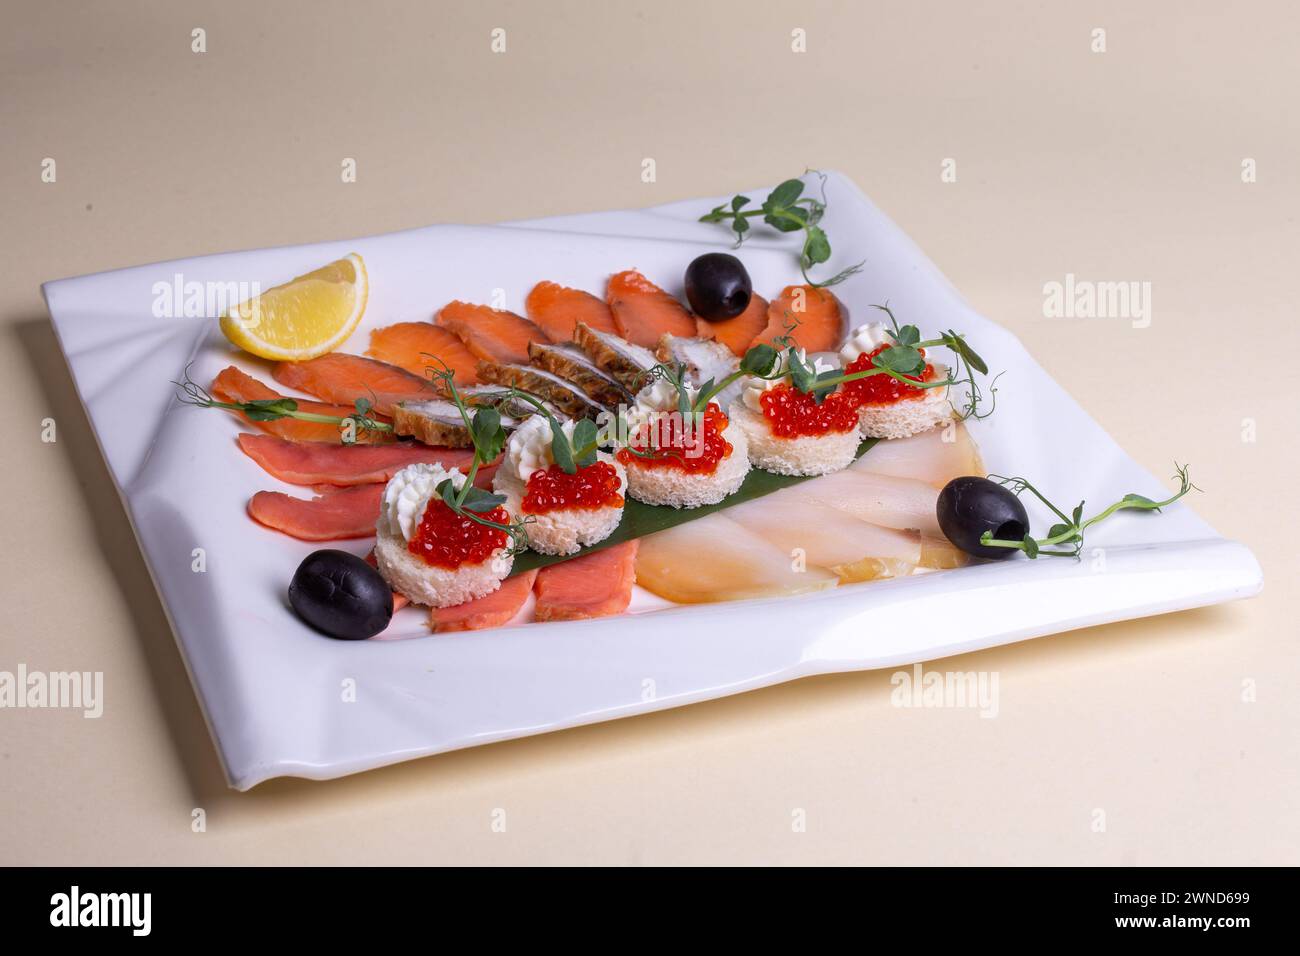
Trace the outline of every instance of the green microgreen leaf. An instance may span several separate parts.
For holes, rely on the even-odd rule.
[[[552,457],[566,474],[576,474],[577,466],[574,460],[572,449],[568,438],[565,434],[561,423],[552,417],[549,421],[552,434]]]
[[[298,404],[295,400],[288,398],[275,398],[249,401],[245,403],[244,415],[251,421],[272,421],[287,417],[298,408]]]
[[[817,376],[812,366],[806,363],[800,358],[796,349],[792,346],[788,351],[787,363],[789,376],[794,387],[800,391],[806,393],[812,391],[817,380]]]
[[[831,255],[831,249],[829,241],[823,229],[817,226],[809,226],[808,235],[805,243],[803,255],[810,266],[828,261]]]
[[[807,229],[807,214],[805,210],[795,207],[796,208],[776,209],[767,213],[764,218],[764,222],[782,232],[794,232]]]
[[[783,182],[773,189],[763,205],[765,209],[789,207],[802,193],[804,189],[804,183],[799,179],[790,179]]]
[[[301,411],[295,399],[280,397],[242,402],[227,402],[215,400],[204,388],[193,381],[190,376],[190,365],[184,371],[182,382],[171,382],[178,390],[177,398],[182,403],[202,408],[220,408],[236,412],[255,422],[275,421],[285,417],[297,420],[342,426],[351,421],[355,428],[341,431],[340,439],[347,443],[351,432],[369,430],[378,432],[393,433],[393,425],[386,423],[380,423],[364,416],[358,419]]]
[[[970,366],[981,374],[988,374],[988,366],[984,361],[965,341],[961,335],[949,329],[942,337],[944,344],[954,351]]]
[[[499,455],[504,447],[507,437],[501,422],[500,412],[489,406],[481,406],[476,409],[472,419],[471,430],[472,439],[481,462],[491,462]]]
[[[909,324],[897,329],[894,336],[899,345],[913,347],[917,345],[921,340],[919,329],[914,325]]]
[[[1063,520],[1051,526],[1045,538],[1037,539],[1028,534],[1020,541],[993,539],[988,531],[980,537],[984,545],[1022,550],[1031,558],[1041,555],[1077,557],[1082,553],[1085,529],[1108,518],[1120,510],[1132,509],[1158,512],[1193,490],[1201,490],[1191,482],[1187,466],[1175,465],[1179,489],[1164,501],[1155,501],[1145,496],[1133,493],[1128,494],[1093,517],[1083,520],[1083,501],[1074,510],[1070,519],[1040,491],[1024,478],[989,475],[990,479],[1000,482],[1018,495],[1025,491],[1029,492]],[[1060,550],[1041,550],[1043,546],[1063,545],[1071,546]]]
[[[492,493],[484,489],[470,485],[461,502],[461,508],[470,511],[480,514],[490,512],[506,503],[505,496]]]
[[[740,370],[748,374],[762,376],[770,375],[773,371],[779,357],[777,350],[769,344],[759,344],[748,349],[744,355],[740,364]]]
[[[1125,495],[1122,501],[1123,507],[1130,508],[1155,509],[1160,507],[1156,502],[1149,498],[1138,494],[1131,493]]]
[[[872,360],[872,364],[878,367],[904,375],[917,375],[925,371],[926,361],[917,349],[909,346],[895,345],[884,350]]]
[[[826,211],[825,188],[827,176],[815,170],[806,170],[821,179],[821,197],[804,196],[805,184],[801,179],[791,179],[783,182],[771,191],[758,209],[745,209],[751,202],[748,196],[736,195],[727,203],[719,205],[700,217],[701,222],[728,222],[735,236],[737,247],[742,243],[751,227],[750,218],[761,215],[765,224],[783,233],[804,232],[804,240],[799,253],[799,262],[805,281],[811,286],[824,288],[837,284],[860,272],[866,260],[844,269],[824,281],[815,281],[809,274],[809,268],[830,261],[831,247],[828,235],[819,225]]]
[[[821,372],[816,375],[817,386],[812,389],[811,394],[815,402],[819,404],[838,387],[838,380],[841,376],[841,369],[833,368]]]
[[[685,366],[678,362],[672,381],[676,394],[677,409],[684,425],[693,412],[692,405],[685,382]]]
[[[435,488],[435,490],[446,505],[454,511],[459,511],[459,504],[457,500],[458,491],[453,480],[448,478],[440,482]]]
[[[574,463],[580,468],[588,467],[597,461],[597,450],[598,428],[595,422],[590,419],[584,418],[575,423],[572,443],[574,450]]]

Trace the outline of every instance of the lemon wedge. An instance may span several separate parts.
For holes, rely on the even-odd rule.
[[[332,351],[344,342],[357,326],[365,310],[368,297],[368,277],[361,255],[351,254],[282,285],[276,286],[244,302],[220,318],[220,329],[231,343],[259,357],[282,361],[304,361]]]

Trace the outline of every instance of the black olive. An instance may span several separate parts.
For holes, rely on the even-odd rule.
[[[300,564],[289,586],[288,595],[291,606],[305,622],[328,636],[346,640],[363,640],[378,634],[388,626],[393,614],[393,598],[391,589],[378,572],[363,559],[342,550],[323,549],[313,552]]]
[[[958,549],[975,556],[998,559],[1010,556],[1016,549],[981,545],[980,540],[984,532],[991,532],[991,537],[1002,540],[1021,541],[1029,531],[1029,519],[1025,508],[1019,497],[1003,485],[984,477],[964,476],[953,479],[942,489],[937,502],[937,519],[943,533]]]
[[[687,268],[685,275],[685,290],[688,301],[695,314],[708,321],[720,321],[738,316],[749,306],[752,295],[752,282],[743,264],[737,257],[723,253],[708,253],[695,258]]]

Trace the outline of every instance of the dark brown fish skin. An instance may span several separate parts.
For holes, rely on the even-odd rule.
[[[472,447],[472,441],[468,430],[462,423],[441,421],[417,409],[414,402],[408,407],[407,403],[399,403],[394,407],[393,418],[394,433],[400,436],[411,437],[427,445],[463,448]]]
[[[600,404],[610,409],[633,402],[633,395],[613,376],[596,366],[579,350],[585,361],[578,361],[568,350],[573,346],[549,345],[534,342],[529,345],[530,363],[567,380],[589,395]]]
[[[553,380],[542,370],[525,365],[481,361],[478,366],[478,376],[481,382],[514,387],[532,394],[550,403],[566,416],[573,418],[596,418],[607,409],[570,382]]]
[[[609,345],[599,333],[580,321],[575,327],[575,341],[579,346],[597,366],[616,380],[633,395],[649,382],[650,375],[647,369],[641,366]]]

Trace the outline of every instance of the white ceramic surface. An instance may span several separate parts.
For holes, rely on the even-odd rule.
[[[515,626],[475,633],[429,637],[420,611],[401,611],[383,640],[353,643],[325,640],[299,623],[287,607],[283,591],[295,566],[314,547],[263,529],[244,516],[245,502],[259,488],[307,492],[275,481],[236,449],[239,428],[230,415],[178,406],[171,385],[189,362],[199,383],[232,362],[268,380],[267,370],[232,350],[208,320],[154,317],[155,282],[260,282],[264,289],[354,250],[364,255],[372,284],[364,324],[342,350],[362,353],[370,329],[396,321],[425,319],[451,298],[488,302],[498,289],[516,312],[533,283],[545,278],[599,292],[610,272],[635,266],[677,294],[684,265],[702,251],[728,248],[724,229],[694,221],[720,197],[630,212],[608,212],[492,227],[436,226],[383,236],[177,261],[46,283],[49,311],[92,425],[138,534],[232,785],[243,790],[274,776],[334,777],[437,752],[686,704],[818,673],[876,668],[929,659],[1100,623],[1216,603],[1253,594],[1262,586],[1259,565],[1245,546],[1223,539],[1181,502],[1161,516],[1123,514],[1089,532],[1088,547],[1104,549],[1104,561],[1020,560],[892,581],[857,585],[792,599],[678,608],[638,591],[630,614],[615,619]],[[963,329],[993,369],[1003,369],[996,415],[971,427],[991,471],[1027,475],[1062,502],[1099,501],[1131,491],[1163,498],[1171,485],[1139,468],[1032,359],[1013,336],[973,312],[916,246],[846,179],[830,175],[826,225],[838,252],[828,271],[865,257],[866,271],[835,290],[859,321],[873,302],[888,300],[900,318],[923,329]],[[793,237],[754,237],[742,252],[757,290],[769,295],[798,278]],[[195,548],[205,549],[207,571],[191,570]],[[354,680],[356,701],[344,702],[343,684]],[[655,698],[643,699],[646,679],[654,680]],[[367,541],[342,545],[362,553]]]

